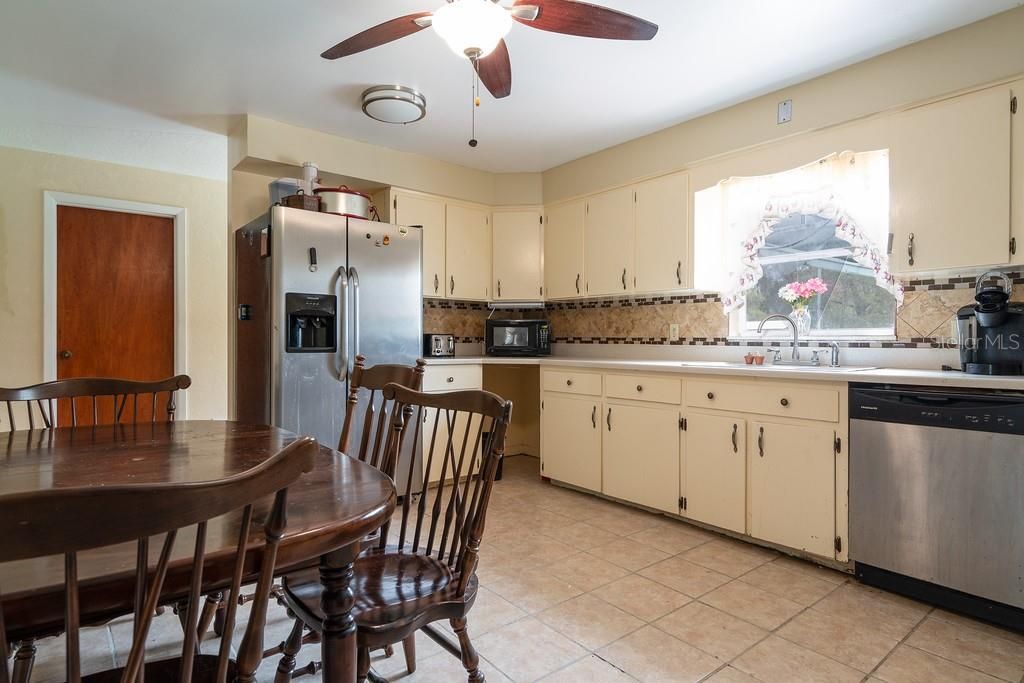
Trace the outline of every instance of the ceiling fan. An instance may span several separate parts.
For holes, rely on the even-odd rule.
[[[658,26],[645,20],[611,9],[574,0],[514,0],[512,6],[505,7],[496,0],[447,0],[447,4],[435,11],[415,13],[388,21],[348,38],[322,53],[323,58],[333,60],[385,44],[432,26],[454,52],[471,60],[481,80],[495,98],[503,98],[511,95],[512,79],[509,53],[504,39],[515,22],[545,31],[584,37],[620,40],[650,40],[658,33]]]

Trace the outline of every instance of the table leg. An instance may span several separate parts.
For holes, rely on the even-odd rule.
[[[355,683],[357,666],[356,639],[356,626],[351,614],[354,598],[351,583],[353,576],[353,563],[358,553],[359,542],[350,546],[334,551],[321,557],[319,572],[323,589],[321,606],[324,614],[322,633],[323,680],[332,683]]]

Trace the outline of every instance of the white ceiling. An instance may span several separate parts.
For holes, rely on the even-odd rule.
[[[105,101],[172,121],[223,132],[228,116],[249,113],[496,172],[537,171],[815,76],[1020,5],[1022,0],[598,0],[607,6],[642,16],[662,26],[659,35],[650,43],[613,42],[570,37],[515,26],[507,40],[513,63],[513,96],[499,102],[485,94],[476,125],[480,146],[470,150],[471,72],[467,63],[453,54],[432,30],[332,63],[320,58],[318,53],[342,39],[389,18],[434,8],[442,0],[307,0],[301,4],[279,0],[24,0],[6,3],[0,19],[0,68],[13,77],[41,82],[40,89],[65,91],[69,102]],[[420,89],[428,99],[427,119],[406,127],[383,125],[362,116],[357,99],[364,88],[379,83],[399,83]],[[15,106],[7,96],[0,115],[28,115],[66,124],[88,114],[89,107],[51,107],[44,111],[26,96]]]

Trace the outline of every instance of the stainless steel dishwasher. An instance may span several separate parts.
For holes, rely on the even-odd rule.
[[[852,384],[850,390],[850,553],[857,575],[862,581],[1024,631],[1024,392],[941,389],[923,387]]]

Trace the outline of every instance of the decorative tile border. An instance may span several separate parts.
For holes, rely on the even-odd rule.
[[[976,275],[939,278],[930,278],[904,281],[904,292],[935,291],[941,291],[957,289],[975,289],[978,277],[984,273],[980,272]],[[1016,270],[1014,271],[1006,271],[1006,275],[1012,280],[1013,285],[1024,285],[1024,271]]]

